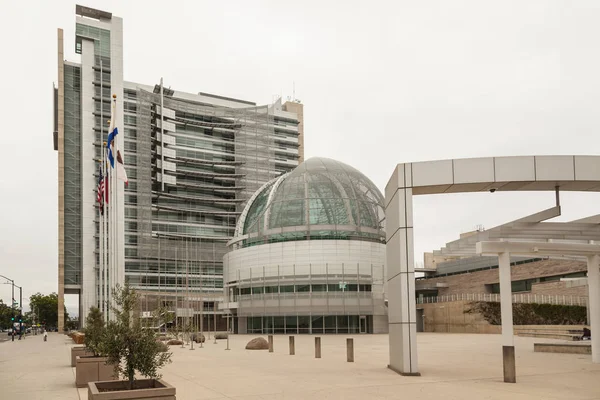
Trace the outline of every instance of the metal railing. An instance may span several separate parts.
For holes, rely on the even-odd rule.
[[[273,293],[261,293],[245,295],[236,295],[234,301],[240,301],[238,302],[247,301],[267,300],[274,299],[279,299],[283,300],[288,299],[308,299],[312,298],[316,299],[339,298],[343,298],[350,299],[355,298],[363,299],[380,298],[383,296],[378,296],[372,292],[363,292],[347,291],[345,292],[339,291],[333,292],[295,292]]]
[[[588,296],[555,295],[531,294],[526,293],[522,294],[512,294],[513,303],[530,303],[547,304],[564,305],[587,306],[588,300]],[[458,294],[430,297],[417,298],[417,304],[423,304],[447,302],[460,301],[475,301],[500,302],[500,294],[496,293],[476,293],[466,294]]]

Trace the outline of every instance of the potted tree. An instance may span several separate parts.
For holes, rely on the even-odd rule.
[[[157,340],[153,329],[143,326],[139,306],[139,297],[135,291],[127,285],[123,287],[116,286],[113,300],[115,305],[110,307],[114,316],[114,320],[108,322],[103,341],[102,350],[108,359],[108,363],[113,365],[116,373],[123,376],[125,380],[94,382],[88,384],[88,400],[146,399],[175,398],[175,388],[160,379],[159,369],[170,361],[171,353],[164,351],[164,347]],[[148,379],[135,379],[137,374]]]
[[[84,340],[85,347],[90,354],[80,355],[76,356],[76,387],[85,387],[90,381],[103,381],[116,379],[113,366],[107,363],[107,357],[103,357],[103,338],[105,335],[105,326],[103,314],[97,307],[91,307],[88,315],[86,319],[86,324]]]

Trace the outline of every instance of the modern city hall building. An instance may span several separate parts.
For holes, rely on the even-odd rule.
[[[223,294],[223,259],[228,241],[232,239],[237,221],[249,198],[266,183],[292,170],[303,161],[303,105],[296,101],[259,106],[252,102],[199,92],[189,93],[165,87],[162,80],[147,84],[125,81],[123,74],[123,20],[108,12],[76,6],[75,37],[66,41],[80,56],[78,60],[65,61],[63,29],[58,29],[58,80],[54,90],[54,149],[58,152],[59,248],[59,325],[62,321],[64,294],[80,294],[80,321],[84,321],[90,306],[98,305],[102,298],[101,275],[100,215],[96,201],[103,144],[108,134],[107,120],[111,118],[111,96],[115,94],[118,130],[117,143],[122,152],[129,182],[117,199],[117,238],[118,270],[123,279],[142,292],[158,294],[165,304],[187,315],[198,315],[198,306],[216,313]],[[186,303],[177,300],[186,295]]]
[[[385,269],[385,244],[383,196],[376,186],[364,175],[348,165],[326,158],[310,158],[290,172],[269,181],[254,194],[244,209],[238,221],[233,239],[228,243],[229,252],[224,257],[226,307],[232,312],[238,333],[387,333],[388,321],[384,297]]]

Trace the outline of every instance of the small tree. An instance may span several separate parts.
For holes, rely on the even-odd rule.
[[[93,353],[96,358],[102,355],[103,342],[105,335],[105,324],[102,312],[96,307],[92,306],[86,319],[86,326],[84,330],[85,335],[84,338],[84,345]]]
[[[113,298],[115,306],[111,306],[115,321],[108,321],[104,343],[105,354],[108,358],[107,363],[114,365],[116,372],[127,378],[130,391],[134,388],[135,375],[136,371],[145,377],[157,379],[162,376],[157,372],[161,367],[170,362],[171,353],[163,351],[161,344],[156,339],[153,330],[142,327],[141,314],[138,305],[139,298],[136,292],[127,285],[123,287],[117,286]]]

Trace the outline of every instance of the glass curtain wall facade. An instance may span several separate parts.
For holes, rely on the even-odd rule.
[[[368,333],[361,331],[361,316],[357,315],[300,315],[298,316],[266,316],[248,317],[248,324],[247,333],[264,334],[347,334]],[[371,322],[366,321],[367,325]]]
[[[108,135],[108,121],[111,117],[111,95],[117,94],[117,138],[130,183],[119,193],[119,200],[118,235],[119,266],[123,257],[125,280],[142,292],[155,295],[177,308],[214,308],[223,295],[223,260],[227,242],[232,238],[239,215],[254,192],[268,181],[295,168],[304,155],[299,141],[302,105],[298,103],[282,104],[280,100],[273,104],[258,106],[254,103],[205,93],[188,93],[163,87],[123,81],[122,68],[122,20],[107,12],[77,5],[74,47],[81,59],[78,63],[64,62],[63,35],[59,29],[59,87],[55,89],[55,146],[65,170],[59,169],[59,211],[59,231],[64,224],[59,243],[59,292],[62,302],[65,293],[78,293],[80,297],[80,314],[83,320],[90,305],[97,305],[102,297],[100,281],[101,260],[100,217],[95,200],[102,146]],[[300,113],[286,111],[286,105]]]
[[[141,289],[165,294],[201,292],[214,295],[205,299],[215,301],[221,298],[223,286],[223,257],[226,251],[226,242],[232,238],[239,214],[252,193],[273,177],[289,171],[298,161],[297,128],[298,121],[288,115],[277,116],[277,105],[232,108],[223,107],[181,99],[171,90],[160,89],[158,85],[153,93],[129,83],[126,89],[124,106],[125,158],[130,181],[125,193],[125,255],[126,277],[131,284]],[[292,145],[282,145],[276,137],[281,137]],[[290,153],[282,157],[280,148]]]
[[[383,286],[385,277],[385,269],[383,264],[375,265],[316,264],[306,265],[299,264],[286,266],[250,268],[239,273],[238,285],[232,292],[232,301],[237,302],[236,317],[246,319],[248,333],[373,333],[373,315],[385,315]],[[361,330],[361,318],[364,325]]]
[[[81,122],[81,80],[80,67],[72,64],[64,64],[64,104],[65,108],[64,121],[64,250],[64,284],[68,286],[81,285],[81,242],[82,234],[80,217],[81,213]]]

